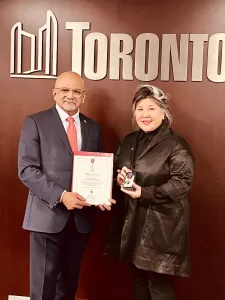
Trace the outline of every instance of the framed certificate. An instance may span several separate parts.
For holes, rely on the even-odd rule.
[[[109,204],[109,200],[112,196],[112,188],[113,166],[113,153],[106,153],[90,152],[78,151],[74,153],[73,166],[72,192],[76,192],[78,193],[87,200],[87,202],[93,205],[105,204]]]

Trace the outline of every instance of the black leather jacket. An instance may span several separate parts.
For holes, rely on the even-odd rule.
[[[133,263],[139,268],[145,270],[174,275],[189,276],[189,207],[187,196],[192,184],[194,164],[192,154],[185,140],[169,128],[168,122],[165,122],[160,130],[153,138],[148,145],[136,159],[134,154],[137,141],[138,132],[134,132],[126,136],[118,150],[115,159],[115,170],[120,169],[124,166],[136,171],[136,183],[142,187],[142,193],[140,199],[133,199],[127,195],[123,194],[122,200],[117,201],[114,213],[113,222],[111,229],[109,241],[106,247],[106,253],[117,253],[119,257]]]

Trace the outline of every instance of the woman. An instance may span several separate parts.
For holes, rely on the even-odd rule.
[[[138,130],[126,136],[116,154],[115,165],[118,170],[117,183],[121,186],[121,190],[124,194],[123,209],[117,205],[118,211],[111,230],[110,241],[106,248],[106,253],[118,252],[120,258],[129,262],[134,281],[134,288],[135,300],[174,300],[174,293],[169,281],[168,275],[189,276],[189,270],[189,208],[187,196],[192,184],[193,174],[193,158],[190,150],[184,139],[173,131],[170,127],[172,119],[168,107],[168,98],[164,92],[158,88],[150,85],[143,85],[138,87],[133,100],[133,118]],[[129,171],[135,171],[136,175],[135,183],[133,185],[134,191],[123,187],[126,175]]]

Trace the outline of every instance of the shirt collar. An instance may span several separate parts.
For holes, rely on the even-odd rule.
[[[152,140],[153,136],[154,136],[159,133],[159,132],[163,126],[164,122],[165,124],[164,119],[162,122],[154,131],[146,132],[141,129],[139,129],[138,137],[138,141],[144,138],[149,140],[150,141]]]
[[[65,122],[66,120],[69,116],[63,109],[58,106],[58,104],[56,104],[56,108],[59,114],[60,118],[62,122]],[[79,121],[79,108],[77,112],[77,113],[71,116],[74,118],[74,119],[77,124]]]

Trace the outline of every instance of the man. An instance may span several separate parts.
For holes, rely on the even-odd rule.
[[[18,164],[19,178],[29,188],[29,192],[23,227],[30,231],[30,300],[73,300],[77,289],[81,262],[92,226],[93,220],[93,209],[79,193],[70,192],[72,180],[72,174],[73,152],[77,150],[96,152],[101,151],[100,129],[97,123],[80,113],[79,109],[85,99],[85,87],[83,79],[77,74],[73,72],[65,72],[57,78],[52,94],[57,105],[52,108],[27,117],[24,123],[19,144]],[[111,210],[109,205],[100,206],[101,210]],[[115,203],[114,199],[109,202]]]

